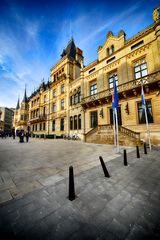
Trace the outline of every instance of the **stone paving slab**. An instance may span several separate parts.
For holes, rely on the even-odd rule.
[[[5,139],[0,139],[0,194],[3,196],[4,190],[8,190],[10,194],[11,198],[18,198],[22,196],[26,193],[39,189],[43,186],[51,185],[52,183],[56,183],[67,177],[68,177],[68,169],[70,165],[74,165],[75,174],[79,174],[94,167],[99,165],[99,155],[103,154],[107,162],[121,155],[115,152],[114,147],[110,145],[90,144],[77,141],[55,140],[31,139],[29,143],[19,143],[18,138],[14,140],[10,138]],[[2,196],[0,199],[3,203],[7,198]],[[128,152],[132,150],[132,148],[128,148]],[[121,148],[121,152],[124,150]]]
[[[105,178],[100,165],[81,172],[75,175],[75,187],[77,198],[73,201],[68,201],[68,178],[61,179],[55,184],[50,184],[26,194],[21,199],[14,199],[6,203],[0,204],[0,239],[36,239],[77,240],[82,239],[102,240],[111,239],[117,240],[160,239],[160,159],[158,150],[153,150],[146,155],[141,151],[141,158],[137,160],[135,151],[129,153],[128,158],[129,166],[125,167],[123,164],[123,155],[106,163],[111,175],[111,178]]]

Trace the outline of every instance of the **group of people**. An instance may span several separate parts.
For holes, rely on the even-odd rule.
[[[24,130],[21,130],[18,132],[19,142],[22,143],[24,142],[24,138],[26,138],[26,142],[30,141],[29,140],[29,134],[28,130],[25,134]]]
[[[5,138],[9,137],[13,137],[14,140],[16,136],[19,138],[19,142],[21,143],[25,142],[24,141],[25,138],[27,143],[29,140],[29,135],[30,137],[29,131],[24,132],[24,131],[23,129],[19,130],[18,129],[15,134],[15,131],[13,128],[11,131],[0,131],[0,136],[2,139]]]

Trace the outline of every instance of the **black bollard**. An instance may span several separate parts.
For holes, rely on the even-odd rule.
[[[128,166],[127,159],[127,154],[125,148],[124,150],[124,166]]]
[[[136,146],[137,154],[137,158],[140,158],[139,148],[140,147]]]
[[[102,167],[105,177],[108,177],[109,179],[110,176],[107,169],[102,157],[101,156],[99,157]]]
[[[147,150],[146,143],[144,143],[144,154],[147,154]]]
[[[73,168],[71,165],[69,168],[69,196],[68,197],[70,201],[73,201],[74,200],[76,196],[75,195],[74,181],[74,177]]]

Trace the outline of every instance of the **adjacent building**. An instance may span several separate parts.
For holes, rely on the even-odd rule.
[[[11,132],[10,131],[12,130],[13,126],[13,121],[14,111],[12,109],[5,107],[0,107],[0,130],[5,131]]]
[[[39,87],[26,101],[25,110],[22,115],[25,116],[25,123],[16,125],[23,128],[29,126],[32,134],[38,136],[59,137],[63,135],[77,135],[83,140],[88,142],[105,143],[113,143],[113,112],[112,108],[113,82],[116,81],[118,92],[119,102],[118,117],[120,141],[121,144],[136,144],[142,140],[147,141],[146,126],[146,122],[141,100],[141,86],[143,85],[147,107],[147,111],[151,140],[153,144],[160,144],[160,46],[160,8],[156,8],[153,13],[154,23],[131,38],[126,40],[126,33],[121,29],[116,37],[111,31],[106,35],[106,39],[104,43],[98,47],[98,55],[96,60],[87,66],[83,66],[83,54],[82,50],[75,46],[74,40],[71,39],[61,55],[61,59],[51,69],[51,80],[46,83],[43,82]],[[15,121],[21,121],[16,120],[18,115],[20,116],[20,112],[15,112]]]

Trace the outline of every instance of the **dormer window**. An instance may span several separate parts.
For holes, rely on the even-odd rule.
[[[111,52],[114,53],[115,49],[114,50],[114,45],[112,45],[111,48]]]
[[[110,54],[110,50],[111,49],[107,48],[107,56],[111,55]]]

